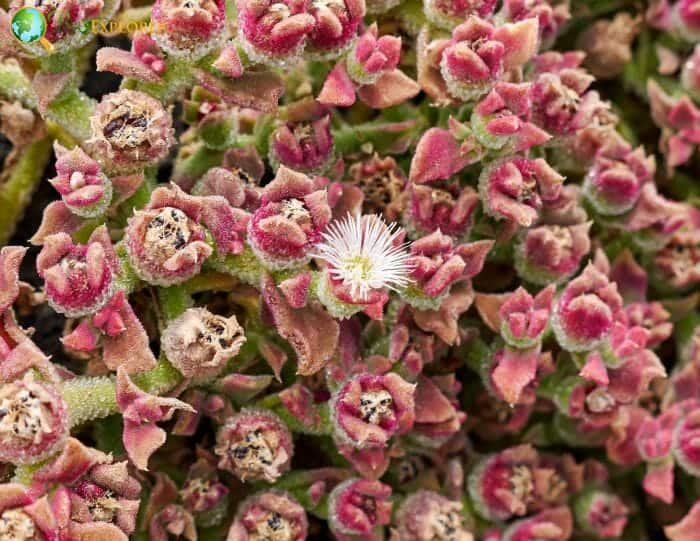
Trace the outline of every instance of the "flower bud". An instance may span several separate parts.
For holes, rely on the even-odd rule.
[[[437,309],[448,294],[451,286],[457,281],[469,279],[477,275],[482,269],[487,255],[493,245],[492,241],[486,240],[455,246],[453,240],[438,230],[413,242],[410,247],[410,253],[409,264],[411,268],[410,276],[414,280],[402,293],[403,298],[410,304],[420,309]]]
[[[292,496],[277,490],[257,493],[243,501],[239,506],[238,511],[225,541],[251,541],[255,539],[268,539],[278,541],[304,541],[307,537],[308,523],[305,510]]]
[[[424,13],[429,21],[439,27],[449,31],[466,20],[469,16],[474,15],[484,19],[489,19],[494,13],[496,6],[496,0],[424,0],[423,5]]]
[[[463,506],[461,502],[448,499],[436,492],[428,490],[420,490],[411,494],[401,505],[397,511],[395,521],[397,533],[401,541],[430,541],[444,539],[454,541],[473,541],[474,537],[465,524]]]
[[[346,481],[335,487],[330,495],[328,505],[329,523],[331,530],[338,541],[349,541],[361,539],[365,541],[378,541],[383,537],[380,533],[382,527],[390,522],[392,504],[389,498],[392,492],[391,487],[380,482],[355,478]]]
[[[577,496],[574,506],[574,510],[577,526],[586,532],[601,539],[617,539],[622,533],[628,521],[629,510],[619,497],[612,493],[596,489],[590,489]]]
[[[315,20],[314,27],[308,37],[307,49],[315,58],[327,60],[339,57],[352,43],[356,35],[366,11],[365,0],[327,0],[319,2],[312,3],[309,13]]]
[[[585,55],[580,52],[571,52],[562,54],[557,52],[549,52],[536,57],[536,63],[538,74],[533,83],[533,121],[547,132],[555,136],[567,136],[588,125],[594,117],[604,106],[596,92],[586,91],[595,78],[579,67]]]
[[[463,189],[453,184],[447,184],[437,187],[411,183],[407,189],[409,201],[407,210],[404,214],[404,222],[408,232],[412,238],[431,233],[439,229],[443,233],[455,238],[466,236],[473,222],[473,216],[480,200],[478,194],[472,189],[468,187]]]
[[[113,294],[117,268],[116,258],[107,229],[103,226],[93,232],[86,245],[74,245],[70,236],[64,233],[57,233],[46,238],[41,251],[37,258],[37,269],[39,276],[44,279],[47,298],[53,309],[70,317],[78,317],[94,313],[104,306]]]
[[[74,214],[86,218],[92,218],[102,215],[112,201],[112,185],[109,179],[101,172],[99,164],[88,156],[79,146],[69,151],[56,142],[54,148],[57,159],[55,165],[57,176],[49,181],[61,195],[64,203]]]
[[[69,426],[67,406],[57,389],[52,385],[35,380],[31,372],[27,372],[22,379],[0,385],[0,461],[15,464],[27,464],[39,462],[57,451],[64,444],[69,432]]]
[[[133,90],[123,89],[103,97],[90,120],[92,136],[86,143],[87,149],[105,169],[108,174],[114,173],[123,174],[135,172],[156,164],[165,157],[174,141],[171,115],[163,107],[159,101],[147,94]]]
[[[309,177],[281,166],[274,180],[263,189],[261,201],[261,205],[255,212],[248,225],[248,240],[254,252],[267,267],[273,269],[280,269],[296,267],[308,261],[311,248],[321,237],[321,233],[331,219],[331,211],[327,201],[327,193],[323,190],[316,190],[313,182]]]
[[[569,351],[579,352],[593,349],[601,343],[611,332],[618,312],[622,307],[622,300],[617,290],[617,286],[590,263],[579,276],[568,284],[557,301],[552,320],[552,327],[560,345]]]
[[[269,483],[273,483],[284,473],[289,470],[293,451],[293,442],[289,430],[282,420],[274,414],[266,410],[245,409],[229,419],[218,431],[215,452],[220,458],[218,467],[233,473],[244,482],[264,480]]]
[[[514,221],[523,227],[530,227],[538,219],[540,210],[545,203],[556,201],[560,196],[564,178],[560,175],[542,158],[532,159],[512,157],[495,162],[484,168],[479,179],[479,191],[486,212],[495,218]]]
[[[548,326],[552,305],[552,301],[555,290],[555,286],[549,286],[542,290],[533,298],[525,289],[521,287],[511,294],[501,306],[499,310],[499,315],[501,319],[501,326],[500,331],[503,338],[509,345],[519,348],[527,348],[535,346],[541,339]]]
[[[442,54],[440,69],[449,93],[454,97],[466,101],[471,101],[489,92],[506,70],[521,65],[532,57],[536,52],[538,43],[537,29],[538,23],[534,18],[517,23],[504,25],[497,28],[487,21],[471,15],[466,21],[455,28],[451,38]]]
[[[378,38],[378,29],[376,23],[371,25],[365,33],[358,39],[351,52],[347,55],[346,62],[347,73],[354,82],[360,85],[364,85],[376,83],[382,73],[396,69],[399,63],[401,50],[401,39],[395,36],[387,35]]]
[[[596,156],[593,164],[585,178],[583,189],[583,193],[596,211],[604,216],[615,216],[629,211],[636,203],[640,195],[642,185],[653,178],[655,163],[653,156],[647,157],[642,146],[633,151],[627,144],[614,144],[603,148]]]
[[[471,117],[470,124],[474,135],[481,145],[490,150],[505,153],[519,152],[543,143],[551,138],[548,134],[533,124],[527,121],[531,107],[531,83],[516,84],[503,82],[499,82],[489,94],[475,107]]]
[[[295,62],[300,56],[304,48],[308,34],[312,31],[316,23],[315,18],[308,11],[308,3],[301,0],[282,0],[278,1],[268,0],[261,2],[250,0],[238,0],[236,4],[238,15],[239,40],[246,53],[253,61],[273,65],[282,65]]]
[[[177,318],[169,323],[161,338],[161,346],[169,361],[187,378],[192,378],[199,381],[213,378],[223,370],[228,360],[236,355],[246,340],[244,332],[234,315],[229,318],[213,314],[204,308],[190,308]]]
[[[282,165],[294,170],[308,173],[315,172],[320,173],[329,167],[334,158],[333,145],[333,139],[330,128],[330,114],[327,108],[320,106],[315,102],[308,101],[299,103],[287,110],[287,122],[276,128],[270,139],[270,162],[277,167]]]
[[[152,35],[155,40],[164,51],[175,57],[183,57],[190,61],[197,60],[215,49],[226,35],[226,27],[225,6],[223,0],[187,0],[183,2],[179,0],[157,0],[152,6],[151,21],[154,28]]]
[[[358,449],[370,447],[385,447],[393,436],[404,434],[412,428],[415,417],[414,405],[415,385],[410,384],[394,373],[375,375],[366,373],[356,376],[338,389],[331,401],[331,418],[335,435],[340,441]]]
[[[205,230],[200,224],[203,211],[203,201],[186,194],[176,186],[158,188],[152,192],[150,201],[143,210],[137,212],[129,219],[125,235],[125,242],[130,261],[135,271],[143,280],[156,285],[167,286],[183,282],[198,273],[204,260],[211,255],[212,249],[206,242]]]

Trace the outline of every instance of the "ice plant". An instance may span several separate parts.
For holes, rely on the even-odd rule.
[[[313,246],[320,241],[322,233],[330,220],[331,214],[325,189],[316,189],[312,180],[304,174],[296,172],[281,165],[274,180],[263,189],[261,196],[261,205],[254,213],[248,225],[248,241],[252,249],[266,267],[273,269],[281,269],[299,266],[307,262],[310,257]]]
[[[347,541],[355,539],[365,539],[371,541],[380,540],[379,533],[383,525],[389,524],[392,504],[389,500],[391,493],[391,487],[377,481],[369,481],[359,478],[344,481],[332,490],[329,499],[329,519],[331,530],[339,541]]]
[[[220,458],[218,467],[230,471],[244,481],[264,480],[271,484],[289,468],[293,452],[292,440],[288,429],[282,420],[270,412],[262,410],[246,409],[229,419],[219,428],[215,452]]]
[[[214,377],[223,370],[225,363],[236,355],[245,341],[243,330],[234,316],[227,318],[214,314],[203,308],[190,308],[169,324],[162,334],[162,347],[169,360],[186,378],[207,379]]]
[[[466,101],[470,101],[485,95],[503,75],[506,70],[519,67],[536,53],[538,41],[538,23],[536,19],[529,19],[516,23],[508,23],[499,27],[495,27],[487,21],[475,15],[471,15],[452,31],[452,37],[443,50],[440,65],[441,72],[451,96]]]
[[[307,538],[308,525],[305,510],[291,495],[276,491],[268,491],[253,495],[242,503],[228,533],[227,540],[232,541],[246,541],[250,539],[261,538],[278,539],[282,541],[301,541]]]
[[[564,178],[560,175],[543,159],[539,158],[534,160],[514,157],[498,161],[484,168],[479,179],[479,192],[487,212],[497,218],[513,221],[524,227],[533,225],[542,206],[555,201],[559,198]]]
[[[160,102],[145,93],[129,90],[121,90],[104,97],[89,120],[93,134],[87,142],[89,152],[105,169],[109,173],[130,173],[159,162],[167,153],[173,141],[172,119]]]
[[[61,195],[66,206],[74,213],[82,217],[90,218],[98,216],[104,212],[112,199],[112,183],[101,171],[99,164],[88,156],[78,147],[68,150],[56,143],[54,147],[57,158],[56,166],[57,176],[50,180],[52,184]]]
[[[568,284],[557,301],[553,316],[552,326],[558,341],[565,348],[571,351],[584,351],[592,349],[599,344],[609,335],[613,328],[617,313],[622,307],[622,300],[617,290],[616,284],[611,281],[590,263],[579,276]]]
[[[319,298],[334,317],[348,317],[360,310],[380,311],[388,298],[387,291],[406,287],[410,282],[410,274],[411,267],[409,256],[402,241],[403,231],[395,224],[388,225],[378,216],[356,214],[331,222],[321,236],[322,240],[314,247],[314,256],[323,261],[325,266],[317,288]]]
[[[438,493],[426,490],[422,490],[411,495],[404,501],[396,512],[397,534],[399,539],[409,541],[420,541],[443,538],[452,539],[456,541],[473,541],[474,537],[465,524],[462,503],[455,501],[451,501]]]
[[[27,372],[21,379],[3,384],[0,393],[0,440],[2,444],[0,450],[0,458],[4,462],[19,464],[35,463],[58,451],[65,442],[68,432],[68,414],[66,405],[55,385],[39,380],[33,376],[31,372]]]
[[[37,258],[37,271],[45,282],[45,290],[49,301],[56,311],[63,313],[70,317],[76,317],[96,312],[109,300],[114,291],[114,284],[118,270],[115,253],[106,228],[102,227],[94,231],[86,245],[75,245],[68,234],[58,233],[46,238],[40,254]]]
[[[384,375],[376,376],[369,374],[360,374],[341,387],[332,399],[331,412],[334,433],[341,442],[356,448],[377,447],[385,447],[391,437],[408,432],[413,426],[415,415],[414,395],[415,387],[396,374],[389,373]]]
[[[700,1],[466,0],[9,0],[0,11],[0,541],[100,541],[225,539],[229,541],[518,541],[641,540],[698,541],[700,476],[700,179]]]

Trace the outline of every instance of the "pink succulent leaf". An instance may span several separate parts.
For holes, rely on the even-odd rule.
[[[494,354],[495,367],[491,374],[491,381],[498,392],[511,406],[519,402],[524,389],[535,380],[540,353],[539,348],[527,349],[516,349],[506,346]]]
[[[166,440],[166,432],[154,424],[157,422],[170,419],[176,410],[195,411],[190,405],[174,398],[164,398],[148,394],[137,387],[131,380],[125,368],[119,367],[117,371],[117,404],[124,418],[124,425],[123,442],[130,459],[139,469],[146,470],[149,458]]]
[[[280,335],[292,345],[298,357],[298,372],[303,375],[310,375],[321,369],[331,357],[336,347],[339,334],[338,324],[320,306],[313,304],[301,309],[292,308],[278,289],[271,276],[262,276],[261,291],[266,306],[270,313]],[[315,331],[321,327],[326,331],[320,334]]]
[[[664,532],[670,541],[692,541],[694,536],[696,535],[700,526],[700,502],[696,502],[691,508],[685,516],[678,522],[664,528]]]
[[[234,78],[240,77],[243,73],[244,69],[243,65],[237,50],[233,43],[227,43],[223,48],[216,60],[212,64],[212,66],[227,77]]]
[[[415,396],[415,421],[414,430],[418,439],[425,442],[430,442],[430,446],[435,447],[447,441],[457,433],[467,417],[465,413],[459,409],[459,404],[454,400],[450,400],[438,385],[438,378],[431,379],[421,374],[417,382]]]
[[[45,207],[43,214],[41,223],[35,234],[31,237],[30,242],[34,245],[42,245],[47,237],[61,232],[72,234],[80,228],[84,220],[70,211],[67,205],[62,201],[54,201]]]
[[[354,104],[356,99],[356,94],[355,87],[346,70],[343,64],[339,63],[330,71],[318,96],[318,101],[324,105],[342,107],[348,107]]]
[[[151,83],[157,83],[161,81],[160,73],[142,59],[132,52],[113,47],[104,47],[98,50],[96,58],[97,71],[108,71],[129,78]]]
[[[112,370],[122,367],[129,375],[153,368],[156,364],[156,359],[149,345],[149,337],[125,296],[124,291],[118,291],[105,307],[98,311],[93,317],[92,324],[102,332],[103,360],[106,366]]]
[[[586,362],[579,373],[580,376],[601,386],[607,386],[609,382],[608,372],[602,357],[598,352],[593,352],[587,357]]]
[[[358,97],[367,105],[376,109],[382,109],[399,105],[419,94],[420,88],[416,82],[398,69],[385,72],[381,75],[376,82],[365,85],[358,88],[357,93]]]
[[[659,464],[649,464],[643,482],[643,487],[646,493],[668,504],[672,503],[674,499],[674,463],[671,459]]]
[[[412,182],[425,183],[440,179],[447,179],[467,165],[467,160],[461,156],[460,146],[449,131],[441,128],[430,128],[423,135],[419,141],[412,159],[409,178]]]

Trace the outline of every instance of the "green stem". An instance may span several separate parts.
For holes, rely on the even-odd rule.
[[[46,112],[46,119],[54,122],[58,124],[68,133],[72,136],[81,141],[88,139],[91,133],[90,118],[96,105],[95,100],[86,95],[77,88],[71,85],[62,91],[57,98],[51,102]]]
[[[41,180],[51,152],[51,142],[49,138],[44,138],[29,145],[16,162],[8,179],[0,188],[0,208],[4,209],[0,215],[0,245],[6,243],[14,232],[17,223],[21,218],[34,190]]]
[[[105,376],[93,377],[86,376],[72,379],[64,382],[61,389],[63,398],[67,403],[71,428],[93,419],[103,418],[118,412],[115,382],[114,378]],[[181,374],[165,359],[161,359],[153,369],[133,376],[134,383],[147,393],[159,395],[168,391],[177,385],[181,380]]]

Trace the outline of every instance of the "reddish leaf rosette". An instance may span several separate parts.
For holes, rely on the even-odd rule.
[[[261,205],[255,212],[248,225],[248,243],[264,265],[276,270],[298,266],[308,261],[310,251],[314,244],[320,240],[322,232],[330,220],[331,212],[327,199],[326,190],[317,190],[311,178],[280,165],[274,180],[263,189],[261,200]]]
[[[112,185],[110,181],[101,171],[99,164],[88,156],[79,146],[69,151],[58,143],[54,143],[54,151],[56,155],[56,168],[57,176],[49,181],[60,194],[65,204],[73,213],[85,218],[90,218],[102,215],[111,202],[112,196]]]
[[[135,212],[134,216],[129,219],[126,231],[125,243],[128,255],[135,272],[144,280],[150,283],[165,286],[183,282],[198,273],[204,260],[211,255],[212,249],[206,242],[206,232],[201,223],[204,211],[204,202],[200,199],[186,194],[176,186],[160,187],[152,192],[150,201],[143,210]]]
[[[389,498],[392,492],[391,487],[378,481],[372,481],[356,478],[345,481],[334,488],[330,495],[328,504],[329,520],[331,530],[339,541],[351,541],[361,539],[365,541],[379,541],[382,537],[379,530],[390,521],[392,504]]]
[[[332,398],[331,407],[331,418],[335,436],[342,442],[358,449],[364,448],[385,447],[393,436],[404,434],[412,428],[415,419],[414,402],[415,386],[405,381],[396,374],[373,375],[366,373],[356,376],[341,387]]]
[[[529,19],[516,23],[507,23],[496,28],[489,22],[472,14],[466,21],[455,28],[450,41],[445,44],[440,63],[440,70],[449,92],[453,97],[466,101],[470,101],[487,94],[504,74],[505,70],[521,66],[535,54],[538,46],[538,23],[536,19]]]
[[[513,157],[498,161],[484,168],[479,179],[479,193],[487,213],[496,218],[513,221],[523,227],[529,227],[537,221],[539,212],[543,205],[554,202],[559,198],[564,180],[543,158],[532,159]]]
[[[85,245],[75,245],[70,236],[64,233],[57,233],[46,238],[41,251],[37,258],[37,273],[44,279],[47,298],[53,309],[70,317],[77,317],[94,313],[103,307],[111,297],[114,291],[114,285],[118,270],[116,257],[107,228],[103,226],[95,230]]]
[[[579,276],[568,284],[557,300],[552,322],[552,326],[558,341],[563,348],[574,352],[591,350],[600,344],[611,332],[619,310],[622,308],[622,300],[617,290],[617,286],[590,263]]]
[[[152,9],[151,20],[154,30],[151,34],[160,47],[169,54],[178,57],[184,57],[189,60],[196,60],[212,51],[226,35],[225,25],[226,21],[225,6],[223,0],[197,0],[185,3],[178,0],[157,0],[154,4]]]

